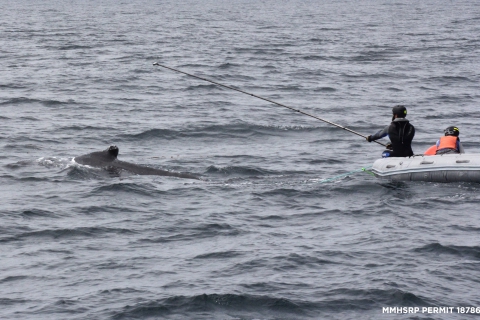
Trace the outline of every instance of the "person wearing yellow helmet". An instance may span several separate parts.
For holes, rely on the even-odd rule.
[[[459,136],[460,133],[458,128],[454,126],[450,126],[445,129],[444,132],[445,135],[438,140],[436,144],[437,149],[435,154],[460,153],[464,153],[464,149],[460,141]]]

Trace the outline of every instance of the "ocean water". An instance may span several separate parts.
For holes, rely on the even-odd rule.
[[[459,126],[466,153],[479,153],[480,84],[480,2],[463,0],[261,1],[238,0],[170,1],[158,0],[104,1],[0,1],[0,269],[0,319],[471,319],[480,311],[455,308],[480,307],[480,259],[479,184],[396,183],[378,179],[358,169],[372,165],[384,149],[336,127],[258,99],[152,65],[156,62],[244,90],[310,113],[367,135],[389,124],[392,105],[405,104],[417,132],[413,145],[415,153],[422,153],[451,125]],[[119,159],[151,167],[200,175],[202,180],[118,174],[75,164],[72,158],[112,146],[120,147]],[[435,307],[452,307],[452,313],[428,313]],[[399,310],[392,315],[383,308],[420,308]]]

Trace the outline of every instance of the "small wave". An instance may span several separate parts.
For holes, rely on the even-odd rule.
[[[40,119],[30,116],[26,116],[28,117],[21,117],[18,119],[25,121],[40,121]]]
[[[25,182],[47,182],[51,181],[50,178],[46,177],[42,178],[36,177],[21,177],[23,178],[19,178],[18,181]]]
[[[215,77],[215,80],[235,80],[240,81],[238,80],[245,81],[252,81],[256,79],[255,77],[245,75],[237,74],[226,74],[224,75],[219,75]],[[224,102],[221,103],[224,104]]]
[[[240,53],[244,53],[258,55],[273,55],[283,53],[285,52],[285,50],[281,48],[273,48],[273,46],[268,47],[270,48],[250,47],[237,47],[233,49],[235,52]],[[271,58],[268,59],[271,61]],[[286,45],[283,46],[286,47]]]
[[[111,205],[105,206],[101,205],[103,206],[88,206],[79,208],[75,211],[88,215],[91,215],[109,213],[116,213],[121,212],[124,214],[133,213],[137,213],[137,215],[139,211],[138,208],[132,209],[134,208],[129,208],[124,206],[120,207]]]
[[[286,272],[290,270],[297,270],[300,272],[306,268],[311,268],[315,269],[322,266],[330,264],[339,264],[334,261],[306,255],[301,255],[293,253],[286,256],[278,256],[271,258],[255,259],[238,263],[228,269],[223,271],[221,275],[227,276],[240,275],[253,270],[272,269],[278,272]]]
[[[0,88],[9,89],[23,89],[27,87],[19,85],[13,84],[0,84]]]
[[[287,220],[287,217],[285,217],[278,215],[270,215],[266,216],[262,216],[258,217],[255,218],[261,221],[278,221]]]
[[[404,35],[408,36],[417,37],[421,36],[423,37],[434,36],[435,34],[428,32],[408,32],[404,34]]]
[[[306,55],[308,56],[304,56],[303,59],[309,61],[322,61],[327,60],[330,58],[327,56],[309,55]]]
[[[63,50],[61,51],[68,50],[77,50],[86,49],[90,49],[94,48],[92,46],[76,45],[64,45],[66,46],[61,46],[56,49],[59,50]]]
[[[403,291],[398,289],[355,289],[339,288],[327,292],[323,295],[330,301],[330,307],[335,308],[342,309],[346,308],[351,309],[359,309],[370,308],[378,306],[400,306],[404,307],[425,306],[432,306],[431,302],[412,293]]]
[[[146,291],[144,291],[138,290],[134,288],[127,287],[125,288],[117,288],[101,290],[100,293],[100,294],[105,295],[109,295],[115,293],[119,293],[126,294],[133,293],[139,296],[140,295]]]
[[[46,100],[32,99],[24,97],[20,97],[18,98],[13,98],[6,101],[0,103],[0,105],[9,105],[30,104],[34,104],[38,103],[48,107],[49,106],[53,106],[73,103],[73,101],[66,102],[55,100]]]
[[[83,238],[87,237],[88,238],[103,236],[107,234],[134,234],[133,230],[125,229],[114,228],[98,227],[78,227],[80,228],[64,229],[44,230],[25,232],[12,236],[0,239],[0,242],[23,241],[23,240],[41,238],[62,239]]]
[[[15,163],[7,164],[4,166],[9,169],[16,170],[18,169],[27,167],[32,165],[36,163],[35,162],[30,160],[22,160]]]
[[[132,306],[126,306],[120,311],[112,315],[112,319],[141,319],[157,317],[177,317],[203,319],[230,319],[233,314],[235,319],[256,319],[261,318],[290,319],[317,318],[326,311],[343,312],[347,310],[356,310],[363,311],[369,308],[380,308],[385,305],[400,306],[430,306],[431,304],[411,293],[395,289],[389,290],[380,290],[376,289],[366,290],[337,289],[322,294],[322,301],[315,302],[294,300],[270,295],[228,294],[205,294],[190,296],[175,296],[164,299],[142,302]]]
[[[330,87],[318,87],[320,88],[316,88],[312,91],[317,92],[333,92],[337,91],[337,89]]]
[[[120,175],[109,171],[98,168],[94,168],[77,164],[72,166],[71,166],[69,172],[68,170],[67,176],[75,180],[85,180],[105,178],[113,177],[117,177]]]
[[[197,85],[189,86],[185,89],[188,90],[209,90],[218,89],[223,90],[222,88],[216,85],[212,84],[201,84]]]
[[[374,62],[389,61],[390,57],[383,52],[369,51],[371,52],[365,52],[350,59],[353,61],[360,62]]]
[[[39,101],[37,100],[25,98],[12,98],[6,101],[0,102],[0,105],[10,105],[10,104],[14,105],[28,103],[34,103]]]
[[[334,131],[339,129],[322,126],[292,126],[270,125],[265,125],[253,124],[245,122],[236,122],[231,124],[221,125],[210,125],[199,127],[192,127],[181,130],[159,129],[151,129],[135,134],[124,134],[120,136],[123,139],[136,141],[139,140],[145,140],[158,139],[171,140],[183,138],[194,138],[211,137],[213,136],[217,138],[242,138],[256,136],[282,136],[286,133],[291,132]],[[352,130],[358,128],[352,127]]]
[[[47,168],[66,168],[72,166],[74,163],[72,158],[68,158],[48,157],[42,157],[38,159],[37,158],[36,162],[38,165],[43,166]]]
[[[31,219],[34,218],[38,217],[42,218],[47,217],[54,217],[57,215],[56,214],[50,211],[38,209],[29,209],[31,210],[26,210],[21,213],[21,215],[25,218]]]
[[[116,193],[123,192],[130,194],[143,195],[141,196],[155,197],[161,194],[166,194],[166,192],[157,190],[153,185],[148,184],[124,183],[115,183],[104,186],[99,187],[93,190],[91,194],[101,194],[107,192],[107,193],[112,192]]]
[[[419,86],[419,89],[427,91],[438,91],[438,89],[428,87],[424,86]]]
[[[311,38],[307,41],[317,43],[329,42],[332,40],[325,38]]]
[[[218,66],[219,69],[229,69],[237,67],[242,67],[241,65],[233,63],[224,63]]]
[[[20,299],[1,298],[0,298],[0,305],[4,307],[7,306],[9,306],[17,304],[24,304],[28,302],[28,300]]]
[[[463,231],[472,232],[476,232],[476,233],[480,232],[480,227],[470,226],[465,226],[453,225],[452,228]],[[476,198],[475,201],[476,203]]]
[[[390,91],[396,92],[400,92],[404,90],[394,87],[387,87],[386,89]]]
[[[438,76],[436,77],[431,77],[427,79],[429,80],[433,80],[443,82],[447,82],[450,84],[453,82],[467,82],[476,83],[476,81],[464,76]]]
[[[134,262],[130,262],[122,263],[115,261],[110,260],[108,261],[92,265],[94,269],[103,270],[123,269],[127,269],[132,270],[137,269]]]
[[[461,101],[461,98],[459,96],[455,95],[452,95],[442,94],[440,95],[434,96],[430,99],[433,100],[437,100],[443,102],[457,103],[457,102]]]
[[[319,265],[332,264],[337,264],[337,262],[331,260],[321,259],[317,257],[292,253],[285,257],[286,256],[278,256],[273,259],[277,261],[276,265],[284,263],[291,263],[297,266],[298,266],[305,267],[303,266],[318,267]]]
[[[445,114],[428,115],[424,116],[424,119],[429,120],[438,120],[436,119],[444,120],[445,118],[452,119],[458,119],[465,118],[469,119],[478,117],[480,114],[476,114],[476,112],[453,112]],[[443,98],[449,99],[451,99],[447,97]],[[455,98],[451,98],[455,100],[457,99]],[[442,97],[438,98],[441,99],[441,98]],[[477,144],[474,145],[477,146]]]
[[[229,166],[221,168],[214,166],[209,166],[206,171],[205,174],[228,176],[236,175],[237,176],[259,176],[275,174],[273,173],[275,172],[267,170],[258,168],[251,167]]]
[[[63,126],[58,128],[59,131],[82,131],[82,132],[87,130],[94,131],[106,131],[110,129],[110,127],[93,126],[87,125],[83,126],[77,125],[72,125],[70,126]]]
[[[124,138],[129,138],[137,140],[147,140],[155,138],[165,139],[167,140],[171,140],[182,136],[182,133],[177,131],[165,129],[151,129],[146,131],[145,131],[138,134],[130,135],[123,135]]]
[[[176,296],[160,300],[141,303],[134,306],[125,306],[122,311],[113,315],[112,319],[143,319],[151,317],[165,317],[175,315],[182,315],[187,319],[193,316],[198,319],[212,319],[213,313],[224,314],[225,318],[232,318],[224,312],[239,312],[243,315],[248,314],[248,318],[262,318],[266,316],[269,318],[273,317],[277,318],[288,319],[294,314],[297,316],[304,315],[303,306],[289,299],[265,296],[228,294],[203,294],[189,297],[187,296]]]
[[[243,255],[243,253],[234,251],[225,251],[221,252],[217,252],[204,254],[195,256],[194,259],[226,259],[236,257]]]
[[[200,226],[191,228],[185,227],[177,233],[172,235],[163,236],[158,238],[150,239],[140,239],[141,242],[159,243],[163,243],[177,241],[189,241],[220,236],[236,236],[244,232],[244,231],[233,227],[228,224],[205,224]]]
[[[7,144],[3,147],[6,149],[16,149],[20,150],[24,149],[31,150],[41,150],[41,148],[39,145],[33,144]]]
[[[308,160],[309,164],[340,164],[344,163],[344,161],[332,158],[327,158],[329,159],[322,159]]]
[[[191,68],[197,68],[204,69],[208,67],[210,67],[210,65],[203,64],[197,63],[185,63],[187,64],[182,64],[179,66],[177,67],[186,69]]]
[[[279,196],[289,198],[301,198],[308,197],[306,198],[318,197],[319,195],[317,191],[313,190],[299,190],[291,188],[278,188],[276,189],[267,191],[259,194],[255,193],[254,194],[265,197]]]
[[[473,259],[480,260],[480,246],[444,246],[439,243],[432,243],[419,248],[413,250],[419,253],[436,254],[434,255],[446,254],[460,257]]]
[[[20,280],[28,279],[30,277],[26,276],[8,276],[0,280],[0,284],[6,283],[9,282],[14,282]],[[1,301],[0,304],[1,306]]]

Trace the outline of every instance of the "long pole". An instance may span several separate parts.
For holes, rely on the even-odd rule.
[[[254,97],[274,104],[280,106],[287,108],[291,110],[319,120],[329,124],[347,131],[354,134],[362,137],[366,139],[367,136],[340,125],[327,120],[305,112],[301,110],[297,109],[291,107],[274,101],[251,93],[223,84],[201,77],[192,74],[173,68],[155,62],[153,65],[161,67],[180,73],[205,81],[212,83],[219,86],[239,92],[249,95]],[[386,145],[377,141],[373,141],[383,146],[387,146]]]

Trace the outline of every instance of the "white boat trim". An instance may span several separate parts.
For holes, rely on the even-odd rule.
[[[380,178],[390,178],[394,180],[407,181],[455,182],[463,181],[472,182],[480,182],[480,154],[445,154],[443,155],[427,156],[399,157],[385,158],[375,161],[370,171]]]

